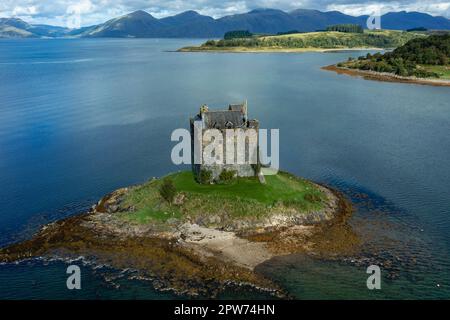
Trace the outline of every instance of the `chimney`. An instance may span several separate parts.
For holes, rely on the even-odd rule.
[[[244,101],[246,102],[244,102],[242,107],[242,111],[244,115],[244,120],[247,121],[248,119],[248,115],[247,100]]]
[[[202,115],[204,113],[208,112],[209,110],[207,105],[202,105],[200,108],[200,115]]]

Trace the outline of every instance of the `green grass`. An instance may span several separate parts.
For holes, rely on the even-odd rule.
[[[266,176],[266,184],[260,184],[256,178],[240,178],[229,184],[201,185],[195,181],[191,172],[176,173],[169,176],[173,181],[178,193],[182,193],[186,196],[182,205],[168,204],[159,194],[158,189],[162,180],[153,180],[143,185],[132,188],[124,200],[123,206],[135,206],[136,212],[123,214],[123,218],[140,223],[155,221],[164,222],[171,218],[179,219],[186,215],[193,216],[209,214],[225,214],[236,217],[249,216],[259,217],[270,213],[275,209],[281,207],[294,209],[301,212],[308,212],[312,210],[317,210],[322,208],[325,195],[311,183],[287,173],[280,173],[274,176]]]
[[[289,49],[293,50],[310,49],[335,49],[368,48],[394,48],[403,45],[412,39],[420,37],[426,37],[426,34],[417,32],[409,32],[389,30],[365,30],[364,33],[348,33],[331,31],[302,33],[270,36],[256,36],[249,38],[241,38],[226,40],[208,41],[197,47],[188,47],[180,50],[185,51],[209,51],[213,50],[234,51],[258,50],[262,51],[269,50],[284,50]]]
[[[281,35],[267,36],[259,37],[264,40],[288,38],[307,39],[315,39],[326,38],[349,39],[362,38],[366,36],[375,36],[395,38],[410,38],[415,37],[420,33],[415,33],[392,30],[364,30],[364,33],[352,33],[346,32],[328,31],[312,32],[289,34]]]
[[[433,72],[439,75],[439,78],[442,79],[450,80],[450,65],[443,66],[439,65],[419,65],[418,68],[422,68],[426,70],[426,71]]]
[[[124,218],[135,221],[139,223],[145,223],[151,220],[164,222],[171,218],[180,218],[181,216],[179,208],[167,205],[165,200],[160,195],[158,189],[161,181],[157,180],[154,180],[141,186],[133,187],[131,191],[127,195],[123,203],[124,207],[133,206],[136,208],[136,212],[131,215],[125,213]]]
[[[266,184],[261,184],[257,178],[241,178],[229,184],[202,185],[195,182],[191,172],[183,172],[172,177],[177,190],[201,194],[215,195],[219,197],[234,199],[239,198],[253,200],[266,204],[272,204],[276,201],[291,200],[296,199],[301,200],[305,193],[316,190],[310,183],[285,173],[280,173],[274,176],[266,176]]]
[[[410,76],[426,79],[431,79],[450,80],[450,65],[428,65],[418,64],[411,68],[407,69],[404,65],[405,73],[407,74],[399,74],[399,75],[412,77]],[[338,67],[342,67],[367,71],[385,72],[389,73],[396,74],[396,67],[388,60],[381,61],[364,59],[362,60],[357,59],[357,60],[342,62],[337,64]],[[382,64],[384,69],[380,70],[376,68]],[[427,76],[425,76],[421,73],[425,72],[423,71],[431,73]],[[388,67],[391,69],[386,69]]]

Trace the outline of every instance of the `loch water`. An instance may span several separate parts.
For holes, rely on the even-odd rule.
[[[298,299],[436,299],[450,298],[450,88],[370,81],[325,71],[320,68],[367,52],[295,53],[176,53],[177,48],[202,42],[198,40],[163,39],[25,39],[0,41],[0,246],[29,237],[43,224],[85,211],[103,195],[120,187],[141,183],[150,178],[183,169],[172,164],[170,133],[177,128],[187,128],[189,119],[202,103],[217,108],[248,99],[250,117],[259,118],[262,128],[280,128],[280,160],[282,169],[341,190],[351,199],[356,209],[351,224],[366,242],[366,255],[352,261],[326,261],[295,255],[274,259],[259,267],[259,271],[274,279]],[[66,268],[69,262],[36,260],[0,265],[0,299],[169,299],[176,298],[172,293],[155,291],[148,281],[132,279],[125,273],[76,261],[82,268],[82,291],[69,291],[66,287]],[[367,290],[367,265],[380,262],[390,270],[382,273],[382,290]],[[261,298],[259,293],[231,290],[223,293],[222,298]]]

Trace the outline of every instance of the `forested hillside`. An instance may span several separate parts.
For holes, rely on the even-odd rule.
[[[231,38],[220,40],[210,40],[204,43],[201,47],[197,47],[198,50],[225,50],[235,48],[272,49],[287,49],[310,48],[330,49],[351,48],[394,48],[403,45],[412,39],[419,37],[425,37],[424,33],[420,33],[397,31],[366,31],[359,33],[330,31],[279,35],[275,36],[252,36],[245,38]]]
[[[404,45],[390,52],[384,54],[378,53],[373,55],[369,54],[356,60],[350,59],[347,62],[338,64],[339,67],[344,67],[363,70],[392,73],[402,76],[413,76],[425,78],[429,77],[433,77],[437,78],[441,77],[446,78],[450,75],[449,62],[450,64],[450,34],[434,35],[424,38],[413,39]]]

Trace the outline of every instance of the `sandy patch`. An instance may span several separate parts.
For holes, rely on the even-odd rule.
[[[268,250],[266,242],[251,242],[245,239],[240,238],[233,232],[228,232],[202,227],[195,224],[186,223],[179,228],[180,236],[179,243],[190,247],[203,256],[213,256],[226,262],[230,262],[236,265],[252,270],[259,264],[272,258],[273,254]]]

